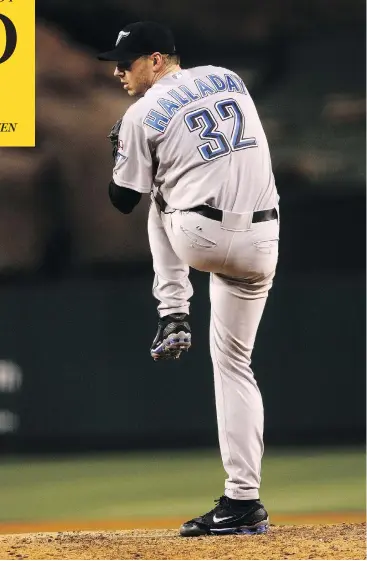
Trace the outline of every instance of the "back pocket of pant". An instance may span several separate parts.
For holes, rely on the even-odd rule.
[[[203,235],[202,231],[200,230],[194,232],[188,229],[181,225],[180,228],[184,235],[191,241],[190,245],[195,246],[201,248],[212,248],[217,246],[217,243],[213,240]]]
[[[279,239],[275,238],[270,240],[259,241],[253,242],[254,247],[260,252],[262,253],[269,254],[273,253],[274,251],[278,249],[278,240]]]

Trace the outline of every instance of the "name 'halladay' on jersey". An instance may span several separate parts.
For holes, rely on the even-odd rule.
[[[113,172],[113,180],[117,185],[127,187],[146,194],[159,188],[166,202],[174,209],[185,210],[201,204],[207,204],[220,209],[239,213],[276,207],[278,201],[267,140],[253,101],[240,77],[228,69],[212,66],[203,66],[183,70],[165,76],[156,83],[135,103],[125,113],[119,135],[119,147]]]

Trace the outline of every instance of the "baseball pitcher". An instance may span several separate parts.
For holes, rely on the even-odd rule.
[[[153,22],[138,22],[126,26],[119,34],[114,49],[98,56],[100,60],[115,61],[115,74],[128,94],[138,99],[111,131],[115,164],[109,190],[110,201],[121,213],[130,213],[145,193],[152,197],[148,223],[148,231],[155,275],[153,293],[158,302],[158,330],[150,351],[154,360],[176,359],[191,346],[191,331],[189,323],[189,300],[193,293],[189,278],[189,267],[210,273],[210,351],[213,364],[219,441],[223,464],[227,475],[224,493],[212,510],[183,524],[180,529],[181,536],[216,534],[264,533],[269,527],[268,513],[259,499],[261,463],[263,451],[263,407],[261,395],[251,368],[251,356],[258,327],[275,273],[278,255],[279,223],[278,200],[267,140],[253,101],[242,79],[234,72],[226,68],[211,66],[182,69],[170,29]]]

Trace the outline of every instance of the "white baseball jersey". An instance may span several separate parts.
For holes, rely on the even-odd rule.
[[[142,193],[148,193],[158,188],[169,206],[175,209],[184,210],[203,204],[208,204],[216,208],[240,213],[248,211],[265,209],[275,207],[278,201],[267,140],[253,101],[240,77],[228,69],[212,66],[204,66],[183,70],[165,76],[156,83],[135,103],[126,111],[119,135],[119,148],[113,173],[114,182]]]

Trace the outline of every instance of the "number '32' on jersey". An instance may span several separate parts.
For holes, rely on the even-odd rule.
[[[267,140],[253,101],[241,78],[231,70],[213,66],[202,66],[167,75],[151,87],[146,94],[130,107],[124,116],[119,135],[119,147],[113,172],[113,180],[117,185],[127,187],[144,194],[159,188],[165,200],[172,208],[184,210],[202,204],[208,204],[216,208],[240,212],[273,208],[278,201]]]

